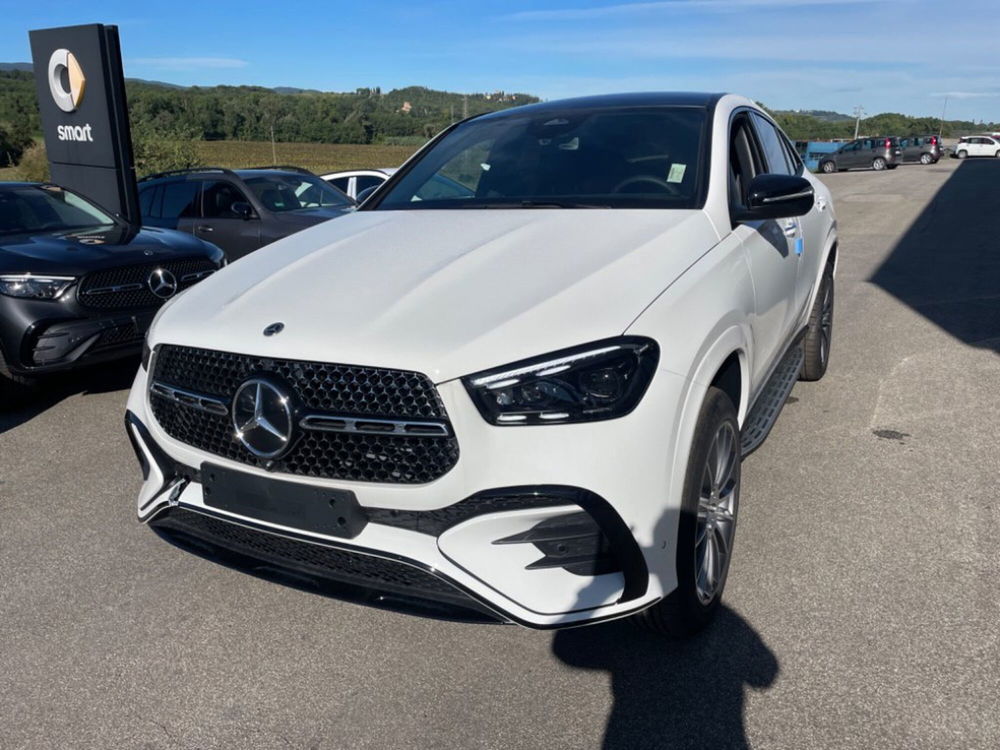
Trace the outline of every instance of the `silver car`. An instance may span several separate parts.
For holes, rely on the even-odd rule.
[[[902,151],[904,162],[918,162],[925,165],[936,163],[943,155],[940,137],[934,135],[928,136],[910,136],[899,139],[899,145]]]

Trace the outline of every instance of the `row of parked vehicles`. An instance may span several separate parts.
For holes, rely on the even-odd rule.
[[[817,155],[816,164],[820,172],[829,173],[851,169],[872,169],[880,171],[893,169],[905,162],[912,162],[926,165],[936,163],[942,156],[944,152],[940,137],[933,136],[887,137],[883,136],[859,138],[845,143],[830,152]]]
[[[859,138],[837,146],[828,142],[798,142],[798,148],[807,165],[824,173],[831,173],[853,169],[891,170],[904,163],[912,162],[927,165],[936,163],[947,151],[938,135],[904,137],[884,136]],[[951,157],[962,159],[970,157],[987,157],[1000,158],[1000,134],[996,133],[961,137],[951,151]]]

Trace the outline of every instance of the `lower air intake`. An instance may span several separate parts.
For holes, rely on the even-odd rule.
[[[349,588],[335,592],[349,598],[384,605],[393,604],[435,615],[478,620],[496,620],[495,616],[462,591],[443,580],[419,568],[400,562],[312,543],[260,531],[188,510],[172,508],[164,511],[151,521],[151,526],[185,548],[256,573],[263,572],[269,567],[315,581],[340,584]]]

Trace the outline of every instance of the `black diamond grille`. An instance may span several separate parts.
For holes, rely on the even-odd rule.
[[[215,265],[209,260],[201,258],[153,263],[109,269],[95,272],[85,277],[81,283],[78,294],[78,300],[84,306],[97,309],[117,309],[153,307],[165,301],[153,294],[147,283],[150,274],[157,269],[164,269],[173,273],[178,282],[178,291],[193,285],[198,279],[183,280],[185,276],[215,270]],[[98,293],[97,290],[140,284],[141,288],[116,291],[106,291]]]
[[[156,352],[153,380],[191,391],[230,400],[241,383],[254,374],[269,373],[286,382],[305,410],[388,419],[427,418],[447,420],[446,412],[434,386],[426,376],[413,372],[292,360],[278,360],[200,349],[163,345]],[[438,478],[451,469],[459,458],[458,442],[452,437],[408,436],[309,431],[299,430],[297,440],[288,453],[269,467],[274,471],[313,477],[392,483],[425,483]],[[210,414],[151,393],[153,413],[166,432],[178,440],[215,455],[257,466],[265,466],[236,439],[229,416]]]
[[[111,328],[103,332],[93,348],[94,349],[112,348],[116,346],[131,345],[138,346],[143,340],[145,333],[137,329],[133,323],[128,323]]]

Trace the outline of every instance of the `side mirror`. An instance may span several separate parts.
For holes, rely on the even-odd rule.
[[[243,201],[236,201],[231,204],[231,211],[244,220],[252,219],[254,215],[253,207],[247,202]]]
[[[752,180],[749,187],[747,207],[736,210],[734,218],[737,222],[742,222],[797,217],[805,215],[813,208],[815,196],[812,184],[804,178],[790,175],[770,174],[761,174]]]

